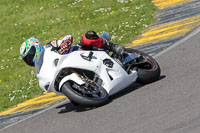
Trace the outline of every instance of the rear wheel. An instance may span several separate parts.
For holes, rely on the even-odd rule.
[[[136,53],[140,55],[141,55],[142,59],[143,59],[142,63],[138,62],[138,64],[136,61],[136,65],[132,65],[134,66],[130,69],[134,69],[137,70],[138,74],[138,78],[136,82],[145,84],[153,82],[159,79],[160,75],[160,68],[158,64],[155,59],[148,55],[149,54],[144,54],[146,53],[133,49],[127,48],[126,47],[125,52],[132,53]]]
[[[64,94],[65,95],[75,103],[82,105],[89,106],[97,107],[102,105],[106,103],[108,100],[109,96],[108,94],[103,87],[94,82],[85,81],[87,82],[83,85],[78,85],[76,82],[72,81],[68,81],[64,83],[62,87],[62,91]]]

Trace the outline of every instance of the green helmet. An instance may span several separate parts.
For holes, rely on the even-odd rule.
[[[34,66],[34,63],[38,60],[39,60],[40,53],[44,51],[44,47],[43,46],[38,39],[37,39],[33,37],[31,37],[31,38],[27,40],[23,43],[22,44],[20,48],[20,53],[21,57],[26,63],[27,64],[31,66]]]

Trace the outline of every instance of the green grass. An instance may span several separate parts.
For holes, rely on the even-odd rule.
[[[2,111],[26,100],[42,94],[42,90],[38,86],[38,82],[36,76],[35,69],[26,65],[20,58],[19,53],[19,49],[22,43],[27,39],[33,36],[38,39],[44,44],[48,41],[65,36],[67,34],[72,34],[75,40],[75,45],[80,39],[82,34],[89,30],[93,30],[99,33],[105,31],[110,32],[113,42],[123,45],[125,45],[132,42],[141,32],[144,29],[154,22],[154,18],[153,15],[157,9],[151,2],[151,0],[61,0],[0,0],[0,49],[1,47],[0,57],[0,111]]]

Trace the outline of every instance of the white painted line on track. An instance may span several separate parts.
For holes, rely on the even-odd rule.
[[[153,57],[156,58],[169,51],[181,44],[187,40],[200,32],[200,27],[197,28],[193,31],[180,40],[176,42],[164,50],[154,55]]]
[[[31,118],[41,114],[45,112],[54,108],[63,104],[65,104],[69,103],[69,100],[66,98],[67,99],[59,103],[47,108],[32,115],[31,115],[24,119],[20,120],[19,121],[4,127],[1,129],[0,130],[0,131],[4,129],[8,128],[17,124]]]

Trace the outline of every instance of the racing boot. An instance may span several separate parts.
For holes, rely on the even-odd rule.
[[[120,45],[110,42],[109,41],[109,46],[111,50],[112,51],[119,55],[120,56],[122,56],[124,53],[124,48]]]

